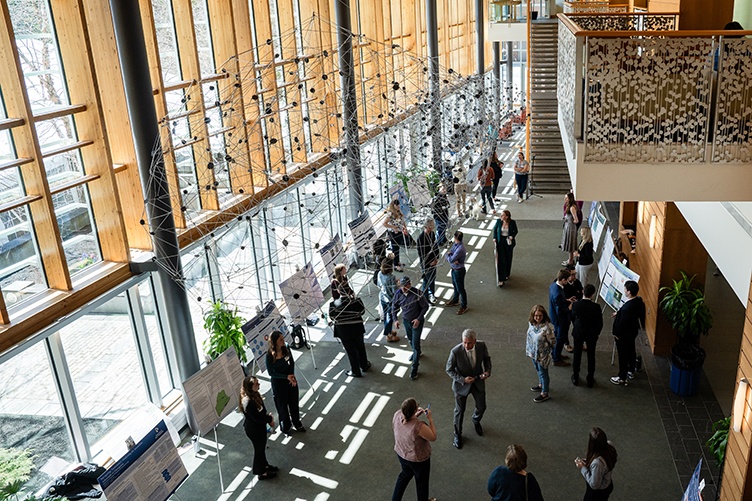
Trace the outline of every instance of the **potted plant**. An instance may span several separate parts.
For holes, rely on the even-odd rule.
[[[705,352],[699,345],[700,337],[708,334],[713,322],[712,314],[707,304],[702,290],[691,285],[696,276],[689,277],[681,271],[682,279],[674,280],[671,286],[661,288],[660,292],[664,294],[659,304],[666,317],[677,335],[677,342],[671,349],[672,372],[670,382],[671,390],[681,396],[686,396],[696,394],[698,390],[701,371],[706,356]]]
[[[203,342],[203,347],[210,362],[215,359],[230,347],[234,348],[241,362],[246,363],[247,359],[245,347],[246,341],[241,328],[244,323],[243,319],[238,315],[237,308],[221,301],[211,303],[211,308],[204,315],[204,328],[209,332],[209,337]]]

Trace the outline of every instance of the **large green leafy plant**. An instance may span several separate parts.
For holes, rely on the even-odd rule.
[[[713,435],[707,440],[706,445],[710,450],[719,466],[723,464],[725,456],[729,433],[731,416],[729,416],[713,423]]]
[[[682,278],[673,282],[672,286],[660,288],[660,292],[665,294],[659,304],[677,335],[678,344],[699,345],[700,335],[707,335],[713,323],[712,313],[707,305],[703,291],[698,288],[691,286],[695,276],[689,277],[681,271]]]
[[[245,349],[246,340],[241,328],[245,321],[238,315],[237,308],[231,306],[221,301],[211,303],[211,307],[204,315],[204,327],[209,333],[209,338],[204,341],[203,346],[205,351],[209,358],[213,360],[230,347],[234,348],[242,363],[248,362]]]

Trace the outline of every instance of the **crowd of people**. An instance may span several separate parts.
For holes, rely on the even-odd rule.
[[[450,207],[445,186],[440,187],[431,205],[432,216],[426,220],[416,242],[411,238],[396,199],[386,210],[387,241],[373,248],[378,266],[373,278],[379,289],[379,303],[382,311],[383,335],[388,343],[399,341],[400,323],[411,350],[409,378],[419,378],[422,332],[430,306],[457,307],[458,316],[468,312],[468,299],[465,285],[467,252],[462,231],[454,231],[451,245],[445,249]],[[603,327],[603,311],[596,303],[595,288],[588,276],[594,261],[593,239],[588,225],[583,225],[581,206],[571,192],[564,196],[562,250],[569,255],[549,288],[549,309],[539,303],[530,308],[524,354],[532,360],[538,383],[532,386],[535,404],[551,400],[549,367],[571,367],[571,383],[579,386],[583,351],[587,357],[585,383],[589,389],[595,385],[596,346]],[[486,382],[492,375],[491,357],[487,346],[472,329],[465,329],[460,343],[450,350],[445,370],[454,394],[453,447],[463,448],[463,425],[468,396],[473,395],[474,409],[471,418],[476,435],[484,435],[481,422],[486,408]],[[393,415],[394,448],[402,468],[394,487],[392,500],[400,500],[414,477],[419,501],[429,500],[431,442],[438,438],[430,406],[420,407],[415,398],[407,398]],[[332,300],[329,311],[335,337],[340,338],[350,366],[346,376],[359,379],[371,366],[364,341],[364,306],[350,285],[345,265],[336,265],[331,282]],[[270,335],[267,362],[281,433],[306,432],[300,419],[294,361],[280,331]],[[635,377],[635,338],[645,319],[645,307],[636,282],[627,281],[624,285],[625,304],[614,314],[613,333],[619,355],[619,372],[609,382],[625,386]],[[488,492],[493,500],[544,499],[535,477],[527,471],[527,453],[520,444],[508,446],[504,464],[495,469],[488,480]],[[240,411],[245,415],[245,430],[255,449],[253,472],[262,480],[275,477],[277,469],[265,460],[266,426],[274,427],[274,417],[266,411],[255,377],[245,378],[240,393]],[[575,464],[586,481],[585,500],[607,499],[613,489],[612,472],[616,463],[616,451],[600,428],[591,429],[585,458],[576,457]],[[509,210],[500,210],[492,231],[498,288],[510,279],[513,256],[519,229]],[[495,153],[477,173],[485,211],[487,203],[493,213],[502,164]],[[405,270],[400,260],[400,246],[417,245],[422,287],[416,288],[407,274],[397,278],[394,272]],[[442,254],[450,269],[452,288],[450,300],[437,304],[436,277]],[[514,167],[518,202],[523,200],[529,167],[521,152]],[[463,215],[467,179],[454,177],[458,214]],[[461,167],[452,173],[459,176],[467,172]],[[574,356],[570,365],[568,352]]]

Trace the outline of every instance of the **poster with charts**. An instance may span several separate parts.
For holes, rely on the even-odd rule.
[[[321,308],[325,302],[323,292],[320,286],[311,263],[307,263],[303,268],[284,281],[279,284],[279,288],[287,306],[289,315],[293,321],[299,323]]]
[[[365,213],[348,223],[349,229],[350,227],[353,242],[360,257],[367,255],[371,250],[373,243],[377,238],[369,213]]]
[[[189,475],[169,434],[165,421],[161,421],[153,430],[97,479],[108,501],[166,501]]]
[[[238,392],[242,381],[245,376],[240,362],[234,348],[230,348],[197,373],[193,375],[183,382],[183,389],[186,396],[189,410],[192,414],[195,422],[201,435],[204,435],[210,431],[223,419],[238,406]]]
[[[389,198],[390,202],[396,199],[399,201],[400,210],[402,214],[406,221],[408,221],[411,215],[410,201],[402,183],[401,182],[389,188]]]
[[[608,265],[606,273],[602,280],[599,296],[604,299],[605,303],[615,310],[618,310],[623,305],[626,300],[624,293],[624,283],[629,280],[639,282],[640,276],[620,262],[617,257],[612,255]]]
[[[269,337],[273,331],[277,330],[283,333],[288,344],[291,340],[284,317],[280,313],[274,301],[269,301],[261,312],[244,324],[241,328],[245,336],[248,348],[259,371],[266,371],[266,356],[268,349],[268,341]]]
[[[320,249],[320,253],[327,275],[331,279],[334,274],[334,268],[337,264],[345,262],[345,257],[341,240],[338,233],[332,240]]]
[[[610,229],[606,229],[605,234],[605,239],[601,253],[598,259],[598,275],[600,280],[602,281],[609,263],[611,257],[614,253],[615,247],[612,233]]]
[[[432,197],[428,186],[428,182],[426,176],[422,174],[419,174],[407,181],[407,186],[410,197],[410,201],[413,207],[420,208],[425,207],[430,205]]]
[[[592,222],[593,218],[598,206],[598,202],[596,201],[592,201],[591,203],[590,210],[588,216],[588,226],[592,228]]]

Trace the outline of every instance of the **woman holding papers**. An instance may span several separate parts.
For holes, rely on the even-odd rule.
[[[267,424],[274,428],[274,420],[272,414],[267,412],[261,395],[259,391],[259,383],[256,377],[248,376],[243,381],[240,391],[239,402],[239,410],[245,416],[244,430],[254,446],[253,473],[258,475],[259,480],[267,480],[275,477],[279,467],[270,465],[267,461],[265,450],[267,441]]]

